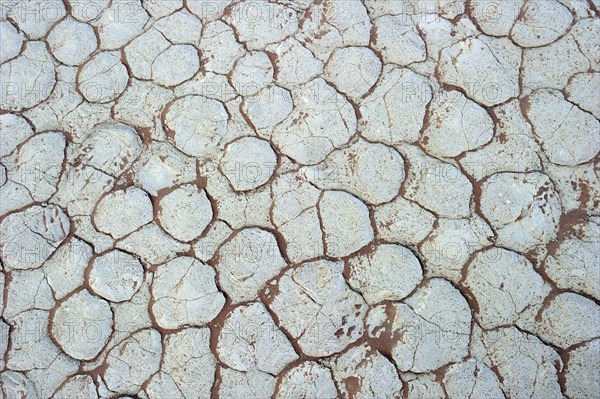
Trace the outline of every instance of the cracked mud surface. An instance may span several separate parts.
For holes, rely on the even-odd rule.
[[[8,399],[267,399],[599,398],[600,388],[600,1],[588,0],[0,0],[0,8],[0,336],[0,397]]]

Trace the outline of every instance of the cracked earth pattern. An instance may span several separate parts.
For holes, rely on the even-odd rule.
[[[600,398],[600,1],[587,0],[2,0],[0,6],[0,244],[1,258],[0,385],[3,399],[74,399],[123,398],[152,399],[274,399]]]

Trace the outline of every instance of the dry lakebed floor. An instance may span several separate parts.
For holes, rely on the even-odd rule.
[[[600,399],[600,0],[0,0],[0,399],[497,399]]]

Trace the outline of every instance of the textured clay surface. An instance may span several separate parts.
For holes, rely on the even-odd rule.
[[[600,393],[600,0],[0,0],[0,399],[555,399],[598,399]]]

